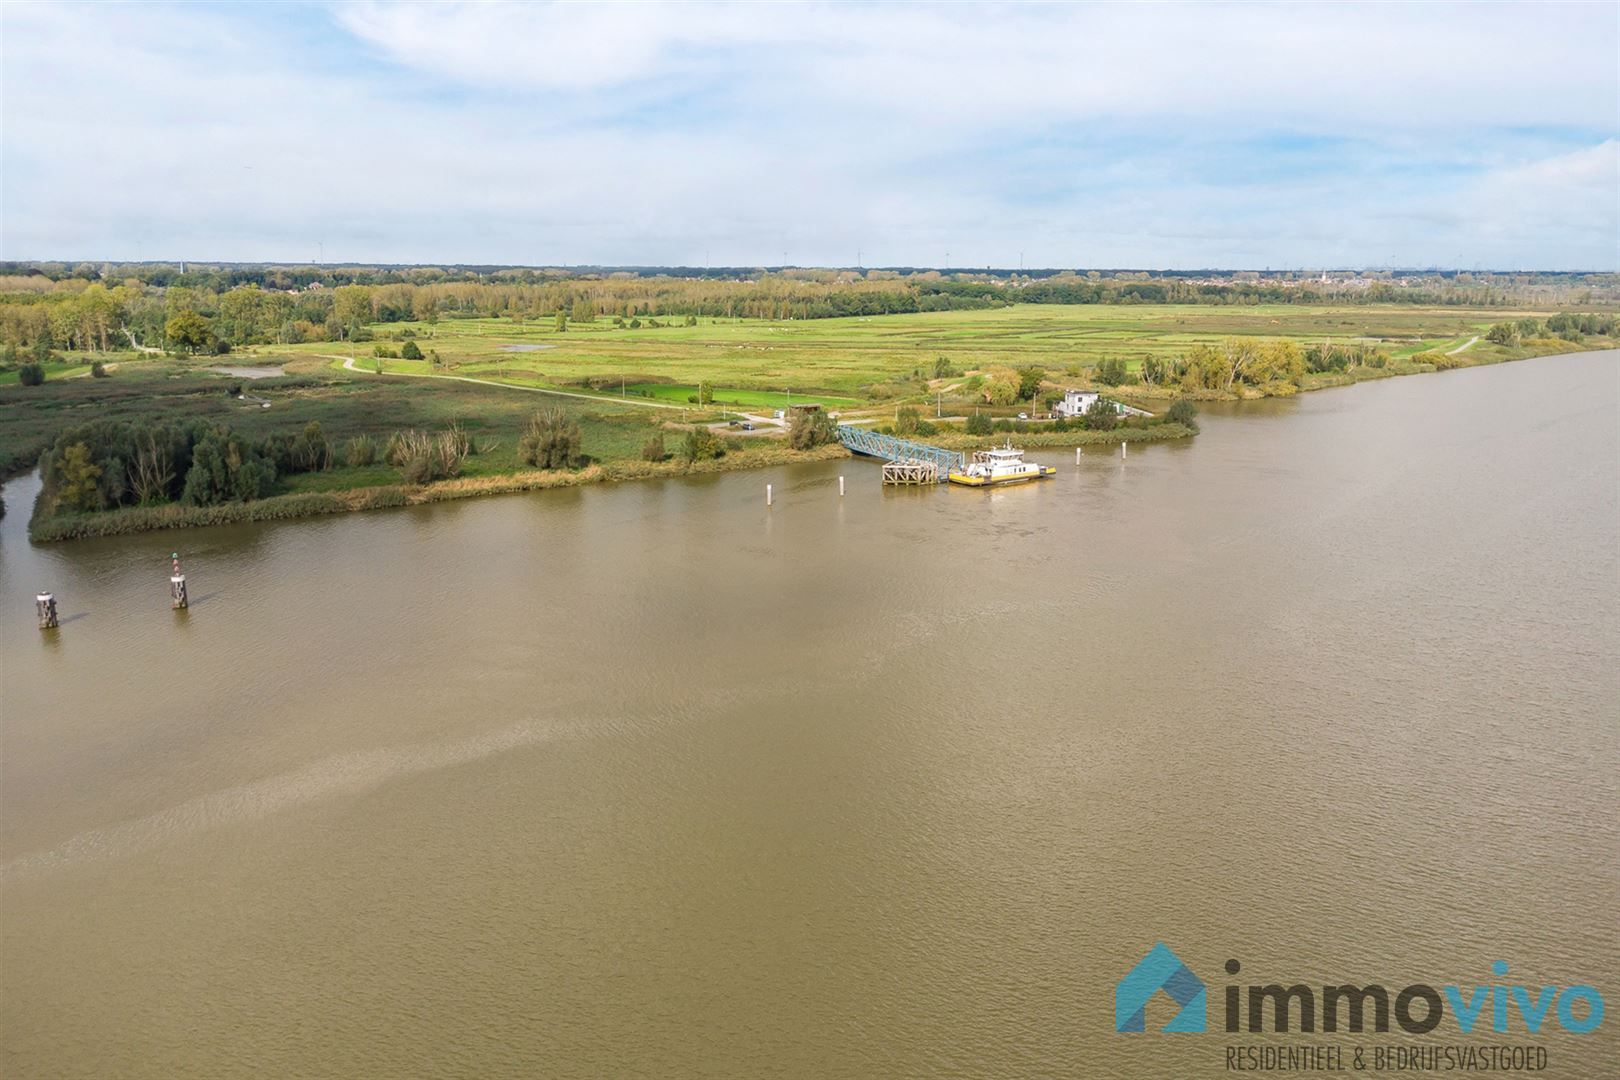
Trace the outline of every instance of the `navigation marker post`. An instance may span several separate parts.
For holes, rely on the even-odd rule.
[[[766,495],[767,506],[770,507],[773,502],[773,487],[771,484],[767,484]]]
[[[181,569],[177,553],[171,553],[172,562],[171,585],[171,605],[173,610],[187,609],[189,605],[187,591],[186,579]]]

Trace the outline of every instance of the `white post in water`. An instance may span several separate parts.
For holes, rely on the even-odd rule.
[[[1081,464],[1082,450],[1081,446],[1076,446],[1075,453],[1075,460],[1077,465]]]
[[[41,630],[57,628],[59,624],[55,596],[47,591],[36,594],[36,612]]]
[[[1121,455],[1123,461],[1128,455],[1128,443],[1122,440],[1121,445]]]
[[[839,491],[840,497],[843,497],[845,493],[845,477],[841,475],[839,477]]]
[[[188,608],[188,603],[186,579],[181,570],[177,553],[172,553],[171,596],[171,608],[177,610]]]
[[[773,501],[773,487],[771,484],[767,484],[767,507],[771,506]]]

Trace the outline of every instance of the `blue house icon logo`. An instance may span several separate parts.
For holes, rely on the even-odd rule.
[[[1156,944],[1130,972],[1117,983],[1115,992],[1116,1028],[1117,1032],[1143,1032],[1145,1028],[1145,1007],[1154,995],[1163,990],[1181,1009],[1161,1030],[1167,1032],[1204,1032],[1206,1028],[1206,985],[1162,942]]]

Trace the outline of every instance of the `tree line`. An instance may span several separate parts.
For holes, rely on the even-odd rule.
[[[806,319],[990,308],[1016,304],[1127,304],[1392,303],[1487,306],[1530,298],[1496,283],[1439,279],[1417,288],[1382,282],[1352,291],[1330,286],[1238,282],[1218,284],[1169,277],[1149,280],[1059,274],[1039,279],[979,280],[930,272],[913,274],[796,271],[736,279],[617,274],[604,277],[493,273],[467,280],[423,271],[418,280],[352,281],[328,286],[289,269],[265,268],[200,275],[132,274],[120,280],[38,274],[0,276],[0,343],[22,348],[107,351],[126,348],[218,353],[241,345],[365,340],[368,325],[478,317],[548,321],[558,328],[604,317],[632,327],[663,324],[656,320],[709,318]]]

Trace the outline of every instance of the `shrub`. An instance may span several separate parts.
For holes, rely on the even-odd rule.
[[[1190,428],[1196,428],[1196,418],[1198,410],[1192,401],[1186,398],[1178,398],[1171,403],[1165,414],[1166,422],[1181,424]]]
[[[407,340],[400,350],[400,355],[403,359],[410,360],[420,360],[424,357],[422,351],[414,340]]]
[[[352,438],[347,442],[345,460],[350,467],[368,466],[373,464],[376,458],[377,450],[375,439],[368,435],[360,435]]]
[[[527,465],[544,469],[572,469],[580,467],[585,461],[581,448],[582,433],[579,424],[560,408],[552,407],[535,412],[519,442],[519,458]]]
[[[664,436],[660,433],[649,438],[642,448],[642,459],[650,462],[664,461],[667,456],[667,450]]]
[[[836,426],[831,416],[823,410],[798,409],[794,411],[789,422],[789,443],[794,450],[808,450],[818,446],[828,444],[836,440]]]
[[[108,378],[109,374],[104,364],[99,361],[94,361],[91,366],[90,373],[93,378]]]
[[[897,410],[895,429],[896,433],[902,435],[912,435],[917,433],[920,417],[918,409],[911,406],[905,406]]]
[[[395,431],[389,438],[384,450],[384,461],[388,464],[398,467],[403,465],[410,456],[406,433]]]
[[[1100,396],[1090,405],[1083,418],[1083,425],[1087,430],[1105,431],[1113,429],[1120,418],[1113,402]]]
[[[456,424],[437,435],[413,430],[398,433],[390,440],[389,449],[390,461],[398,457],[404,480],[409,484],[418,485],[459,475],[467,454],[468,440]]]
[[[993,423],[990,415],[979,412],[975,412],[967,418],[964,430],[968,435],[989,435],[993,429]]]
[[[45,374],[43,366],[37,362],[23,363],[19,368],[19,383],[24,386],[40,386],[45,380]]]
[[[1014,430],[1013,422],[1009,419],[1003,418],[995,421],[993,425],[994,430],[998,432],[1010,432]]]
[[[688,462],[718,458],[725,453],[724,445],[718,436],[708,427],[698,426],[689,430],[683,442],[681,456]]]

